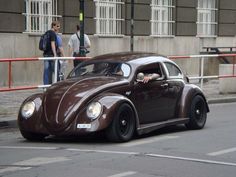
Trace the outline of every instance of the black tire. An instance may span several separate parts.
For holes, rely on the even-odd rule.
[[[113,142],[124,142],[128,141],[133,137],[135,130],[136,125],[135,122],[135,116],[133,111],[130,105],[126,103],[123,103],[119,108],[113,120],[110,125],[106,131],[106,135],[109,140]]]
[[[29,132],[22,130],[20,130],[21,133],[24,138],[30,141],[42,141],[47,135],[48,137],[48,135],[36,133]]]
[[[190,120],[189,121],[187,124],[185,124],[188,129],[202,129],[205,125],[207,117],[207,106],[205,101],[203,97],[199,95],[198,95],[194,97],[191,104],[189,116]]]

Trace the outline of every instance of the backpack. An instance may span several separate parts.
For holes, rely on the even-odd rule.
[[[48,47],[49,49],[50,41],[50,35],[48,31],[46,32],[40,37],[39,46],[39,50],[43,51],[47,51]]]

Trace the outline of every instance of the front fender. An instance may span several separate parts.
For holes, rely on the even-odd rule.
[[[35,94],[25,99],[21,105],[19,110],[17,122],[18,122],[18,126],[20,130],[23,130],[28,132],[37,133],[41,133],[48,134],[48,132],[44,126],[43,127],[42,118],[43,114],[42,107],[42,99],[43,95],[39,93],[40,94]],[[27,118],[22,117],[21,112],[21,110],[24,104],[29,101],[34,101],[36,107],[35,111],[31,117],[26,119]]]
[[[109,126],[117,112],[118,109],[120,105],[124,103],[128,103],[130,105],[134,112],[136,120],[136,126],[140,124],[139,123],[138,114],[136,109],[134,105],[131,100],[126,97],[122,95],[116,94],[106,94],[108,95],[104,96],[99,100],[102,104],[104,108],[104,115],[105,115],[107,119],[106,120],[103,128],[107,128]]]
[[[178,108],[177,117],[181,118],[185,118],[189,117],[189,112],[191,105],[191,103],[193,99],[196,95],[201,95],[205,101],[206,103],[207,108],[207,112],[209,112],[209,109],[206,98],[202,90],[197,86],[192,84],[189,84],[185,86],[183,90],[182,95],[178,103]]]
[[[123,103],[128,103],[132,108],[136,116],[136,125],[139,125],[138,116],[136,109],[132,102],[126,97],[122,95],[113,93],[106,93],[100,95],[94,99],[93,98],[92,102],[96,102],[97,100],[100,104],[101,103],[103,110],[101,115],[95,120],[91,122],[91,120],[87,117],[86,110],[87,106],[77,117],[76,120],[76,124],[82,124],[89,123],[91,124],[91,128],[90,129],[86,129],[80,130],[81,134],[83,131],[84,133],[89,132],[93,132],[103,130],[107,128],[110,124],[115,116],[119,106]]]

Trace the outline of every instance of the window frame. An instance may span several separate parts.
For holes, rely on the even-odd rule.
[[[95,18],[94,18],[96,22],[96,31],[94,35],[104,37],[121,37],[125,36],[122,34],[122,23],[124,20],[122,17],[122,8],[124,4],[123,0],[94,0],[95,4]]]
[[[151,74],[155,73],[160,75],[160,77],[154,80],[151,81],[157,81],[164,80],[165,76],[165,71],[164,73],[163,67],[161,62],[156,62],[154,63],[153,63],[139,67],[136,71],[134,77],[135,75],[135,81],[137,77],[137,75],[138,73]],[[155,70],[157,71],[151,72],[149,71],[152,71]],[[147,72],[148,70],[149,72]]]
[[[151,25],[151,36],[158,37],[174,37],[174,25],[175,23],[173,13],[175,6],[172,4],[174,4],[174,0],[152,0],[151,3],[151,21],[150,19]],[[168,2],[167,3],[167,4],[164,3]]]
[[[175,63],[169,62],[164,62],[163,64],[165,68],[167,76],[167,78],[172,79],[183,79],[184,77],[184,75],[182,71]],[[170,75],[169,68],[170,67],[167,67],[168,64],[174,66],[179,72],[179,74],[177,75]]]
[[[198,0],[197,9],[197,23],[196,21],[197,27],[197,37],[217,37],[217,25],[218,25],[216,16],[218,8],[217,10],[216,6],[217,8],[217,0]]]
[[[57,15],[57,8],[58,0],[25,0],[25,13],[22,14],[25,16],[25,21],[26,23],[25,28],[25,32],[23,33],[36,34],[42,34],[51,28],[51,25],[52,21],[57,20],[62,17],[61,15]]]

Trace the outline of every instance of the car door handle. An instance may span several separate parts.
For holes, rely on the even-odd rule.
[[[161,87],[167,88],[168,87],[168,83],[163,83],[165,84],[161,84]]]

